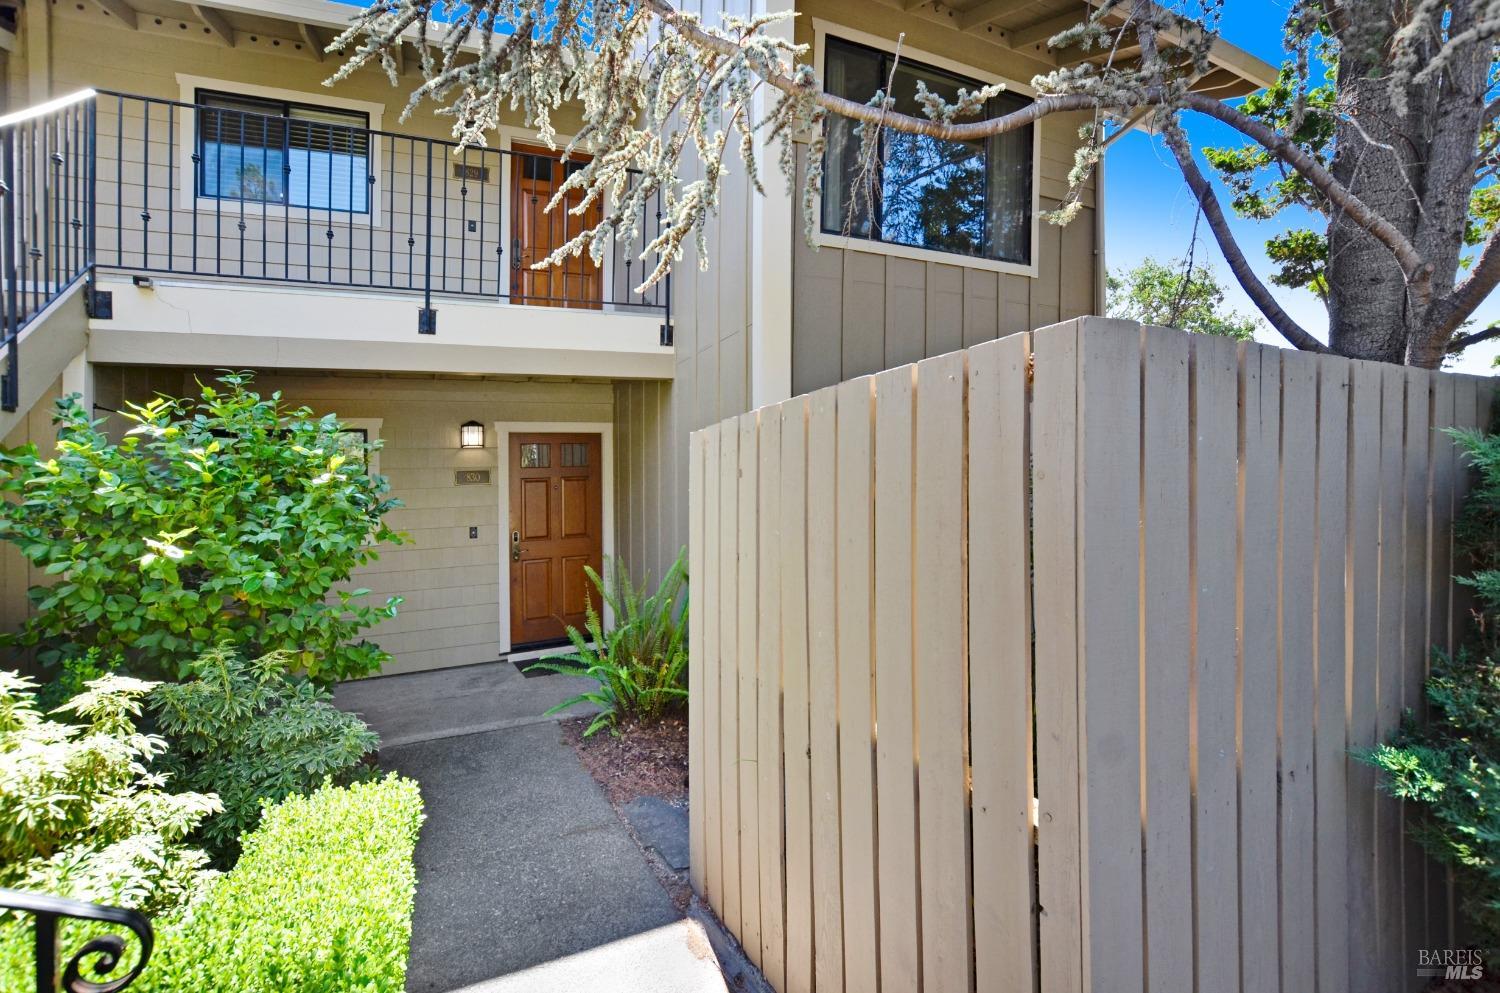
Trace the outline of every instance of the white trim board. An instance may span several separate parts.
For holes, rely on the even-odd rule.
[[[613,431],[613,422],[577,422],[557,421],[535,422],[494,422],[496,478],[499,504],[498,530],[499,544],[498,584],[499,600],[498,648],[501,655],[508,655],[511,650],[510,615],[510,564],[508,546],[510,528],[509,501],[509,460],[506,456],[509,446],[509,436],[513,433],[547,433],[600,434],[600,457],[602,468],[602,556],[607,559],[615,555]],[[606,603],[603,621],[606,628],[613,624],[612,614]]]
[[[1037,278],[1040,270],[1039,261],[1041,127],[1033,123],[1030,235],[1029,264],[1023,264],[823,232],[821,223],[822,207],[821,188],[815,192],[813,205],[817,221],[813,234],[814,245],[924,261]],[[900,52],[901,57],[923,63],[986,83],[1004,83],[1009,90],[1031,97],[1036,97],[1036,90],[1027,83],[932,53],[902,45],[895,40],[819,18],[812,18],[814,33],[814,70],[821,81],[826,67],[825,46],[828,35],[890,53]]]

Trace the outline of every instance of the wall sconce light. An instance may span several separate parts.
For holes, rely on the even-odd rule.
[[[484,428],[481,423],[471,420],[460,426],[460,449],[481,449],[485,447]]]

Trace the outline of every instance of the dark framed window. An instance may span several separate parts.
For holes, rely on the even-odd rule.
[[[885,130],[880,139],[875,169],[860,169],[861,136],[856,121],[830,115],[824,166],[821,225],[823,231],[881,242],[1019,264],[1030,264],[1032,235],[1033,125],[977,142],[954,142]],[[824,45],[826,91],[865,104],[889,84],[895,112],[924,117],[917,99],[918,83],[952,103],[961,88],[972,92],[984,85],[980,82],[870,47],[830,37]],[[985,117],[1003,114],[1029,105],[1028,97],[1006,92],[987,101]]]
[[[368,114],[199,89],[194,96],[197,104],[197,195],[201,197],[273,204],[349,213],[368,213],[370,196],[370,147]]]

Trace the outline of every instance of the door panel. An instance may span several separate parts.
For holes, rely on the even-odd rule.
[[[509,544],[511,596],[511,643],[513,647],[563,639],[569,626],[582,629],[590,586],[583,567],[602,570],[603,501],[599,434],[512,434],[506,454],[510,499],[510,518],[507,537],[514,531],[518,539]]]
[[[548,559],[533,559],[520,562],[523,618],[528,621],[548,620],[552,612],[551,588],[552,584],[552,561]]]
[[[523,479],[521,490],[521,535],[523,540],[545,540],[551,537],[550,529],[551,513],[549,506],[551,499],[551,486],[548,480],[544,478]]]
[[[584,568],[588,563],[587,556],[578,555],[565,558],[562,563],[563,573],[563,599],[564,611],[569,614],[581,615],[585,613],[590,585]]]
[[[588,159],[575,153],[564,163],[557,152],[538,146],[515,144],[512,150],[521,154],[511,160],[512,183],[510,208],[512,217],[511,302],[533,305],[599,309],[602,302],[602,271],[586,251],[541,270],[530,268],[588,227],[597,224],[602,217],[602,204],[596,201],[580,216],[570,212],[582,202],[582,191],[571,191],[551,212],[545,209],[571,172]]]
[[[562,519],[561,536],[569,538],[586,536],[588,532],[588,492],[590,481],[588,477],[573,476],[562,479]]]

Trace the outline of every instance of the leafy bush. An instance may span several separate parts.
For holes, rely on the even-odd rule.
[[[545,712],[550,716],[578,703],[593,703],[600,711],[585,732],[585,738],[627,716],[651,722],[685,701],[688,663],[687,641],[688,610],[684,548],[654,593],[647,593],[645,585],[638,589],[619,560],[605,560],[606,579],[587,566],[585,571],[598,594],[614,614],[615,627],[604,633],[601,618],[591,595],[587,600],[585,632],[571,627],[566,631],[575,653],[548,656],[531,667],[585,677],[595,682],[595,688],[568,699]]]
[[[205,854],[186,843],[191,833],[220,806],[213,795],[166,792],[164,778],[149,768],[166,746],[160,737],[140,733],[133,723],[152,684],[116,675],[90,681],[85,691],[60,708],[80,723],[47,721],[36,708],[35,684],[15,673],[0,671],[0,887],[38,891],[157,913],[184,903],[208,876]]]
[[[1457,430],[1452,433],[1480,474],[1455,531],[1459,547],[1470,555],[1477,571],[1457,580],[1475,590],[1474,625],[1470,642],[1451,656],[1437,651],[1425,690],[1430,710],[1425,724],[1408,712],[1396,736],[1363,757],[1385,772],[1384,786],[1411,806],[1419,815],[1407,821],[1410,834],[1434,859],[1452,868],[1464,909],[1473,924],[1478,943],[1489,953],[1500,953],[1500,543],[1500,436]]]
[[[275,802],[296,793],[310,793],[329,777],[341,786],[371,771],[364,759],[377,747],[379,738],[358,717],[335,708],[329,692],[308,680],[288,676],[285,653],[273,652],[247,663],[231,648],[222,645],[191,662],[188,681],[158,685],[149,700],[154,716],[171,743],[163,763],[178,784],[218,794],[224,811],[206,822],[200,833],[206,847],[221,863],[233,860],[241,837],[258,823],[264,801]]]
[[[157,948],[131,993],[201,993],[212,989],[250,993],[380,993],[403,990],[416,882],[413,853],[422,816],[420,795],[415,781],[394,777],[347,787],[325,786],[309,796],[295,796],[267,809],[259,828],[245,840],[245,852],[236,867],[210,885],[202,896],[183,909],[156,920]],[[32,988],[31,948],[23,927],[0,923],[0,990],[19,993]],[[79,934],[97,935],[99,927]]]
[[[59,428],[57,456],[43,459],[32,445],[0,455],[0,491],[13,498],[0,506],[0,533],[56,582],[30,590],[36,610],[16,639],[50,662],[97,647],[107,658],[122,657],[130,667],[182,675],[184,662],[224,642],[255,655],[279,649],[315,678],[335,679],[375,672],[389,657],[375,645],[354,640],[360,631],[395,613],[399,597],[377,607],[362,602],[368,591],[340,589],[354,568],[376,558],[376,543],[402,540],[382,520],[399,502],[387,497],[387,483],[363,468],[376,445],[355,442],[332,415],[315,419],[307,408],[287,409],[278,392],[265,399],[250,390],[248,374],[227,374],[194,399],[157,399],[123,413],[134,425],[120,444],[113,444],[74,396],[61,400],[54,418]]]

